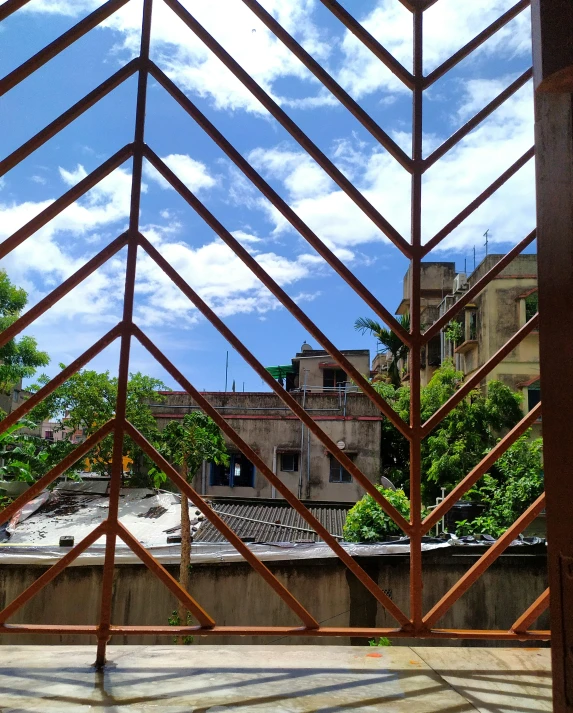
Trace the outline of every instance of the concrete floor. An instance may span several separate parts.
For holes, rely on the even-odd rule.
[[[109,647],[108,666],[101,674],[93,669],[95,647],[31,646],[4,646],[0,648],[0,712],[5,713],[41,712],[128,711],[180,713],[223,713],[227,711],[289,713],[339,713],[343,711],[399,713],[460,713],[482,711],[489,713],[551,711],[551,682],[549,649],[514,649],[401,647],[225,646],[123,646]]]

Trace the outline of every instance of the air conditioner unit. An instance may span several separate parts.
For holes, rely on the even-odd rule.
[[[459,273],[454,277],[453,290],[454,293],[467,289],[468,284],[467,283],[467,277],[466,273]]]

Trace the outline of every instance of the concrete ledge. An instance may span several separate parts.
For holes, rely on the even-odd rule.
[[[524,712],[552,710],[549,649],[514,649],[399,647],[191,646],[135,646],[109,647],[106,671],[96,672],[92,665],[95,655],[94,646],[0,646],[0,704],[2,712],[90,711],[168,711],[172,713],[220,713],[234,711],[269,713],[337,713],[345,711],[408,713]]]

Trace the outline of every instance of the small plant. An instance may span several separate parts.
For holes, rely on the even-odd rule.
[[[380,637],[377,639],[372,639],[368,641],[369,646],[373,647],[386,646],[392,646],[392,643],[390,639],[386,637]]]
[[[461,322],[457,321],[451,321],[448,325],[444,332],[446,340],[453,344],[454,346],[460,343],[464,336],[464,330]]]
[[[185,645],[190,645],[194,643],[194,637],[189,635],[188,636],[176,637],[173,638],[173,644],[181,643]],[[181,626],[181,621],[177,610],[173,610],[168,620],[168,624],[171,626]],[[192,626],[193,624],[191,614],[187,611],[187,621],[186,626]]]

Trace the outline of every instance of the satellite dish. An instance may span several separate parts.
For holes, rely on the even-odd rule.
[[[382,476],[380,480],[380,483],[382,487],[395,491],[397,489],[396,488],[392,482],[387,478],[383,476]]]
[[[341,440],[336,443],[337,447],[342,450],[345,449],[346,445],[344,441]]]

